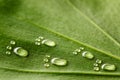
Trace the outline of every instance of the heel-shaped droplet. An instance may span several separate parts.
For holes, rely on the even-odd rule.
[[[106,63],[108,64],[104,64],[100,67],[104,70],[107,71],[115,71],[116,70],[116,66],[114,64],[110,64]]]
[[[18,47],[14,48],[14,53],[18,55],[19,56],[24,57],[28,56],[28,51],[24,49],[21,47]]]
[[[85,52],[82,52],[82,56],[88,59],[93,59],[94,57],[94,56],[91,52],[87,51],[83,51]]]
[[[45,44],[47,46],[52,47],[56,46],[56,43],[55,42],[51,40],[46,39],[42,41],[42,44]]]
[[[57,66],[66,66],[68,62],[67,60],[59,58],[53,58],[51,61],[51,63]]]

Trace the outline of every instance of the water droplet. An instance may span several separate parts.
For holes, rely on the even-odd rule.
[[[76,49],[75,52],[81,52],[81,49]]]
[[[79,54],[77,52],[73,52],[74,56],[75,55]]]
[[[39,42],[35,42],[35,45],[39,45],[38,46],[42,44]]]
[[[12,50],[12,47],[11,46],[7,46],[6,49],[11,50]]]
[[[9,55],[12,53],[10,51],[6,51],[6,54]]]
[[[45,38],[41,36],[37,37],[40,39],[44,39]]]
[[[49,63],[45,63],[44,66],[45,67],[47,68],[51,66],[50,65]]]
[[[34,40],[40,42],[42,40],[38,38]]]
[[[80,47],[80,50],[84,50],[84,47]]]
[[[98,59],[97,58],[96,63],[101,64],[102,64],[102,60]]]
[[[94,57],[94,56],[91,52],[85,51],[82,53],[82,56],[88,59],[93,59]]]
[[[50,58],[52,56],[48,55],[45,55],[45,57]]]
[[[21,47],[17,47],[14,49],[14,53],[22,57],[24,57],[28,56],[28,51],[24,49]]]
[[[94,67],[95,65],[96,67],[100,65],[96,63],[94,63]]]
[[[116,66],[114,64],[110,64],[106,63],[108,64],[104,64],[100,67],[104,70],[107,71],[115,71],[116,70]]]
[[[46,39],[42,41],[42,44],[44,44],[48,46],[52,47],[56,46],[56,43],[55,42],[51,40]]]
[[[59,66],[66,66],[68,62],[67,61],[67,60],[59,58],[53,58],[51,61],[52,64]]]
[[[49,62],[49,59],[48,58],[44,58],[43,61],[45,62]]]
[[[10,44],[15,45],[16,43],[16,42],[12,40],[11,42],[10,40]]]
[[[101,69],[98,67],[94,67],[94,71],[99,71]]]

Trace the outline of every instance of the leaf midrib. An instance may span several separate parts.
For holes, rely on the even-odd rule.
[[[95,25],[93,26],[102,32],[102,33],[112,41],[120,48],[120,43],[115,39],[108,33],[105,31],[96,23],[86,15],[79,9],[73,4],[70,2],[70,0],[65,1],[72,7],[73,7],[74,10],[80,14],[87,20],[92,24]]]

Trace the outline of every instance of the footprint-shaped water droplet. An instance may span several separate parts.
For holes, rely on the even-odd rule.
[[[106,63],[108,64],[104,64],[100,67],[104,70],[107,71],[115,71],[116,70],[116,66],[114,64],[110,64]]]
[[[85,52],[82,52],[82,56],[88,59],[93,59],[94,57],[94,56],[91,52],[87,51],[83,51]]]
[[[52,47],[56,46],[56,43],[55,42],[51,40],[46,39],[42,41],[42,44],[45,44],[47,46]]]
[[[28,56],[28,51],[24,49],[21,47],[18,47],[14,48],[14,53],[18,55],[19,56],[24,57]]]
[[[67,60],[59,58],[53,58],[51,61],[51,63],[57,66],[66,66],[68,62]]]

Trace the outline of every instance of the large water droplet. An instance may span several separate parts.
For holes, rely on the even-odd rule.
[[[59,58],[53,58],[51,61],[52,64],[59,66],[66,66],[68,62],[67,61],[67,60]]]
[[[104,64],[100,67],[104,70],[107,71],[115,71],[116,70],[116,66],[114,64],[110,64],[106,63],[108,64]]]
[[[52,47],[56,46],[56,43],[55,42],[51,40],[46,39],[42,41],[42,44],[44,44],[48,46]]]
[[[88,59],[93,59],[94,57],[94,56],[91,52],[87,51],[84,51],[82,54],[82,56]]]
[[[17,47],[15,48],[14,49],[14,53],[22,57],[24,57],[28,56],[28,51],[24,49],[21,47]]]

